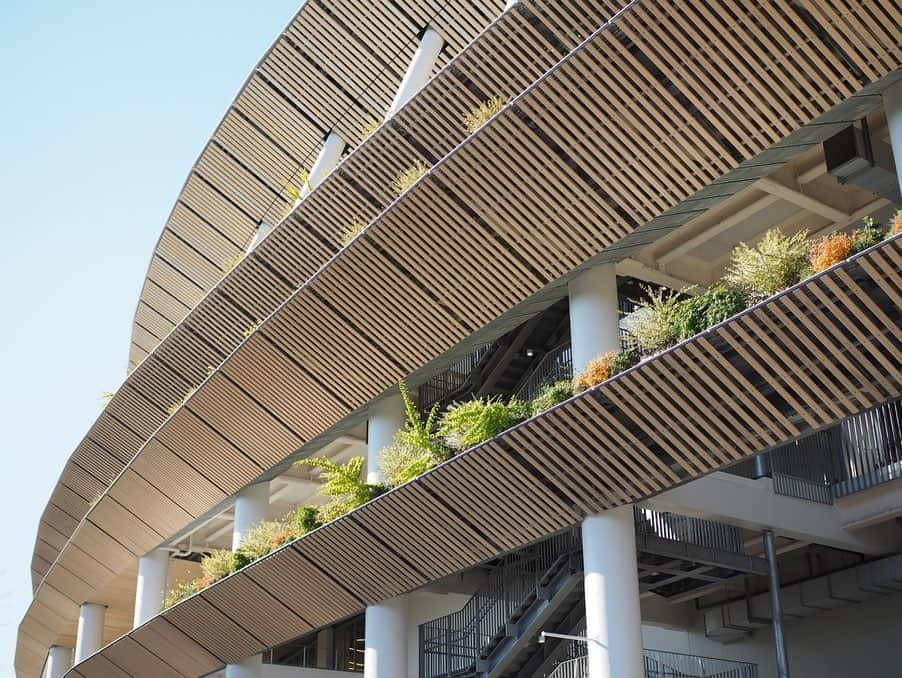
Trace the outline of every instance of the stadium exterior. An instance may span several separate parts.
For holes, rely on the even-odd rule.
[[[859,234],[867,217],[890,226],[902,202],[902,49],[899,0],[634,0],[628,4],[578,0],[308,0],[255,68],[194,165],[153,253],[134,321],[127,377],[66,463],[40,522],[32,562],[33,601],[20,624],[15,664],[19,677],[330,676],[356,671],[370,678],[528,677],[653,678],[900,675],[902,663],[902,319],[902,235],[890,233],[698,332],[645,352],[639,362],[460,450],[407,482],[391,482],[384,461],[408,415],[397,383],[407,384],[423,413],[480,397],[529,400],[623,349],[654,296],[690,299],[722,278],[739,243],[759,243],[768,231]],[[322,472],[297,461],[313,457],[344,464],[363,456],[369,501],[285,540],[221,578],[198,580],[205,555],[246,549],[251,532],[303,505],[323,505]],[[191,594],[163,603],[180,584]]]

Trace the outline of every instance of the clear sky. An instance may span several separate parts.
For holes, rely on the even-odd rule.
[[[0,301],[6,329],[0,333],[0,456],[3,462],[0,525],[0,676],[12,676],[16,628],[31,598],[30,563],[37,522],[62,467],[99,413],[101,393],[116,389],[125,376],[131,322],[151,251],[190,167],[251,69],[300,5],[302,1],[160,0],[156,2],[1,0],[0,9]]]

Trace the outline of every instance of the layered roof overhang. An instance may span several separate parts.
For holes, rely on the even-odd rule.
[[[163,540],[166,536],[342,420],[400,378],[424,367],[472,334],[498,332],[531,312],[527,302],[582,264],[600,256],[615,259],[697,214],[879,104],[875,89],[861,89],[899,65],[899,45],[884,31],[852,31],[861,45],[838,57],[829,41],[848,40],[850,24],[861,25],[856,2],[816,25],[793,10],[775,6],[748,10],[724,5],[712,16],[701,1],[669,13],[665,5],[636,3],[618,20],[617,30],[595,34],[482,130],[446,155],[411,191],[380,214],[362,236],[332,259],[280,306],[302,276],[295,270],[320,227],[334,239],[353,217],[338,200],[307,221],[289,219],[225,279],[192,324],[184,326],[184,341],[169,348],[192,355],[184,372],[172,369],[163,351],[155,374],[171,373],[163,383],[138,369],[116,396],[90,449],[120,468],[139,453],[82,522],[69,513],[55,541],[66,548],[38,592],[35,604],[51,610],[60,624],[72,618],[75,601],[87,599],[99,580]],[[412,131],[440,140],[452,123],[439,108],[468,87],[442,92],[432,86],[368,143],[391,159],[400,147],[413,158],[425,147],[410,143]],[[165,409],[204,377],[208,356],[217,357],[207,337],[217,335],[238,349],[175,416],[166,420]],[[686,12],[730,24],[734,41],[727,45],[701,28],[684,42]],[[53,629],[40,623],[25,633],[39,644],[52,642]],[[391,177],[391,164],[376,162],[376,152],[360,169]],[[242,344],[240,331],[275,309],[276,313]],[[723,69],[752,52],[759,68]],[[335,185],[342,185],[350,157],[335,175]],[[328,198],[325,183],[301,208],[319,194]],[[237,312],[245,304],[260,315]],[[241,301],[230,308],[228,294]]]
[[[289,545],[168,610],[73,669],[69,675],[138,678],[205,674],[359,611],[367,605],[397,596],[577,523],[583,517],[644,498],[827,426],[902,394],[902,235],[787,291],[498,436]]]

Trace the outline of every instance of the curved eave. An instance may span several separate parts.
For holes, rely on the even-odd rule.
[[[187,599],[119,639],[66,674],[76,676],[104,675],[111,665],[133,678],[205,674],[362,610],[367,605],[397,596],[578,523],[583,517],[646,498],[733,463],[824,428],[902,394],[902,288],[900,236],[800,284],[457,457]],[[391,544],[379,536],[392,531]],[[859,331],[864,318],[870,331]]]
[[[705,145],[696,136],[698,172],[678,183],[666,197],[659,194],[652,173],[668,171],[667,159],[682,152],[686,132],[702,126],[694,113],[676,108],[670,115],[683,122],[644,155],[635,154],[636,167],[624,168],[604,153],[623,131],[599,129],[598,136],[588,136],[582,124],[603,100],[612,117],[604,122],[631,126],[625,115],[614,117],[615,111],[659,110],[662,91],[651,76],[647,89],[623,94],[597,82],[592,69],[625,70],[634,78],[644,70],[609,34],[600,34],[443,161],[295,295],[143,448],[137,460],[148,473],[170,468],[160,458],[200,464],[218,482],[245,482],[295,449],[303,430],[323,431],[350,408],[361,406],[396,380],[446,351],[472,330],[489,323],[548,283],[617,242],[641,221],[598,227],[599,214],[614,214],[631,205],[642,219],[701,188],[692,205],[650,222],[631,241],[635,247],[701,210],[745,181],[767,173],[801,145],[815,143],[832,129],[825,121],[791,140],[782,131],[804,123],[793,101],[765,98],[770,108],[786,106],[779,123],[749,141],[750,152],[776,145],[752,165],[724,177],[710,169],[724,164],[725,148],[709,136]],[[208,502],[207,494],[185,496],[184,489],[156,490],[140,484],[133,467],[81,524],[62,567],[80,569],[72,553],[103,559],[103,566],[112,570],[158,543],[166,531],[185,519],[188,501]],[[850,74],[847,80],[826,82],[820,95],[826,104],[843,101],[863,83]],[[643,49],[654,51],[656,35],[645,35],[643,13],[630,12],[619,28],[634,30]],[[874,96],[853,101],[829,123],[841,126],[873,103]],[[898,64],[898,44],[872,46],[887,72]],[[585,168],[614,177],[604,196],[586,177]],[[569,119],[551,145],[540,120]],[[721,81],[723,98],[749,86],[739,74],[734,81]],[[96,546],[111,530],[123,540],[109,553]],[[442,329],[440,336],[415,336],[425,319]],[[127,515],[136,491],[149,492],[148,504]],[[229,473],[212,464],[220,453],[239,462]],[[59,576],[37,595],[45,598],[67,583]],[[668,74],[675,86],[692,89],[695,77],[683,81],[673,70]],[[298,398],[273,397],[267,379]],[[329,355],[337,340],[347,343],[348,356]],[[486,256],[495,262],[500,275],[484,277]],[[321,384],[345,393],[352,403],[340,403]],[[444,296],[463,280],[469,294]],[[498,182],[498,195],[484,195],[487,181]],[[324,307],[320,299],[335,299],[342,312]],[[773,50],[785,68],[788,46]],[[364,381],[359,381],[361,363],[374,367]],[[384,325],[367,314],[384,308]],[[636,195],[648,195],[648,204],[636,209]],[[71,602],[86,591],[82,588],[65,593]],[[372,275],[362,289],[361,269]],[[247,286],[251,278],[228,277]],[[206,450],[211,457],[195,457],[197,449]],[[585,91],[601,88],[586,102]],[[447,252],[459,253],[459,258],[448,262]],[[461,202],[473,205],[470,212],[460,209]],[[210,307],[213,316],[228,309]],[[235,431],[237,421],[251,424]],[[218,431],[210,443],[208,428]],[[473,242],[486,245],[473,253]],[[490,216],[474,220],[473,212]]]
[[[397,198],[389,186],[396,173],[422,159],[416,149],[431,148],[439,158],[450,152],[466,135],[461,122],[464,113],[481,100],[471,90],[496,91],[499,81],[509,73],[503,94],[513,97],[557,63],[560,54],[576,46],[584,36],[584,24],[598,25],[611,14],[611,8],[600,4],[576,22],[569,13],[569,2],[544,9],[508,13],[497,20],[453,61],[454,69],[445,69],[391,121],[372,134],[267,238],[212,289],[125,382],[67,463],[40,524],[33,563],[36,588],[87,509],[90,499],[102,493],[147,439],[143,432],[154,431],[166,420],[168,407],[206,378],[209,366],[217,366],[236,349],[249,325],[269,316],[288,295],[299,287],[340,248],[342,230],[356,218],[368,223]],[[557,28],[554,35],[543,38],[531,23],[534,16]],[[439,121],[433,115],[442,105],[446,115]]]
[[[291,201],[282,191],[300,169],[310,167],[325,135],[334,130],[353,146],[361,141],[361,131],[370,119],[382,119],[417,45],[418,32],[428,24],[436,28],[447,42],[438,64],[443,65],[485,28],[504,8],[503,0],[465,1],[403,0],[396,3],[343,0],[331,3],[305,2],[250,75],[188,175],[152,255],[134,320],[129,357],[130,369],[139,364],[221,278],[223,264],[245,250],[260,221],[275,223]]]

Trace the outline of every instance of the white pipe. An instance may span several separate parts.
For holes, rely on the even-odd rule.
[[[74,660],[76,665],[99,650],[103,645],[104,618],[106,609],[104,605],[89,603],[82,603],[79,610]]]
[[[236,498],[232,537],[232,551],[237,550],[240,546],[244,536],[249,530],[266,518],[269,504],[269,482],[264,482],[246,488],[240,492]]]
[[[902,81],[898,81],[883,92],[883,98],[889,134],[900,190],[902,190]]]
[[[620,349],[619,312],[615,266],[611,263],[591,268],[578,274],[568,285],[573,372],[575,376],[584,371],[589,362],[597,356]]]
[[[157,549],[139,558],[135,605],[133,620],[134,629],[162,611],[163,601],[166,591],[169,569],[169,553],[162,549]]]
[[[640,600],[633,511],[631,506],[622,506],[598,515],[585,518],[582,524],[582,537],[584,568],[584,580],[589,678],[644,678],[644,667],[642,650]]]
[[[418,92],[431,76],[433,69],[444,44],[441,35],[431,27],[427,27],[422,37],[405,75],[402,80],[395,97],[386,113],[385,120],[389,118]]]
[[[381,471],[379,462],[382,450],[393,442],[395,433],[403,427],[405,422],[405,412],[403,398],[399,395],[393,395],[381,399],[372,404],[369,409],[367,425],[367,483],[378,484],[384,482],[384,477]]]

